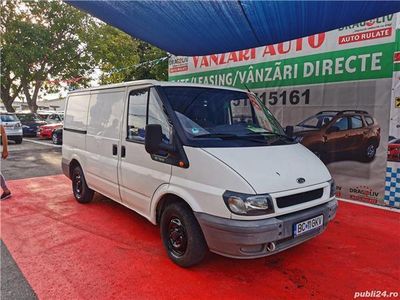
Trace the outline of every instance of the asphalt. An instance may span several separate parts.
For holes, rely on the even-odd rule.
[[[37,299],[35,292],[33,290],[18,267],[10,253],[2,240],[0,240],[1,258],[1,281],[0,298],[3,300],[12,300],[19,299],[24,300]]]
[[[7,180],[11,180],[35,177],[41,176],[56,175],[61,173],[61,147],[53,145],[50,141],[41,140],[34,138],[25,138],[22,144],[18,145],[14,144],[11,142],[9,146],[9,158],[1,161],[1,169],[3,174]]]
[[[34,138],[25,138],[22,144],[18,145],[10,141],[9,148],[9,158],[1,161],[1,172],[7,180],[21,179],[34,177],[61,174],[61,147],[52,145],[50,141],[41,140]],[[1,261],[0,270],[0,299],[7,300],[23,299],[24,300],[37,299],[36,295],[13,258],[4,242],[0,240]],[[4,201],[18,201],[12,197]]]

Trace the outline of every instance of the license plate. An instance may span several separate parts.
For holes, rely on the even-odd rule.
[[[323,215],[321,215],[316,217],[294,224],[294,236],[298,236],[306,233],[315,229],[319,228],[323,226]]]

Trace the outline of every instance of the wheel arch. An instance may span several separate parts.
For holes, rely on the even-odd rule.
[[[186,192],[178,188],[171,187],[168,183],[160,186],[154,194],[151,202],[150,215],[150,221],[154,224],[159,224],[161,214],[164,208],[170,203],[176,202],[180,202],[185,204],[193,211],[199,211],[200,209],[194,198],[192,197]]]
[[[68,176],[71,180],[71,175],[73,170],[76,166],[80,166],[82,168],[81,164],[79,162],[76,158],[74,158],[70,161],[68,171],[69,169],[69,176]]]

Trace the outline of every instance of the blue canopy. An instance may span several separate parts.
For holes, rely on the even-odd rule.
[[[68,3],[91,14],[109,24],[118,28],[132,36],[148,42],[158,47],[176,55],[192,56],[233,51],[273,44],[323,32],[379,17],[400,11],[400,1],[244,1],[109,1],[75,1],[67,0]]]

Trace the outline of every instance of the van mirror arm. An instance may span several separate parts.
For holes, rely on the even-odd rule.
[[[162,143],[158,145],[159,149],[165,151],[169,153],[171,153],[175,152],[175,148],[173,144],[168,144]]]

